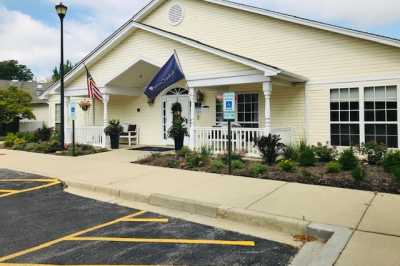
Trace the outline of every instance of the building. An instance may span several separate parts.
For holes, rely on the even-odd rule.
[[[223,0],[154,0],[122,26],[79,63],[66,77],[66,102],[87,97],[85,63],[104,94],[104,103],[97,103],[95,112],[82,110],[77,122],[78,141],[99,145],[106,145],[102,129],[109,119],[118,119],[125,123],[136,124],[140,129],[140,143],[150,145],[168,145],[173,141],[166,137],[166,132],[171,123],[170,106],[178,100],[184,106],[184,114],[190,121],[190,137],[187,144],[193,147],[207,146],[218,152],[226,150],[226,128],[219,126],[222,119],[221,110],[221,95],[225,92],[236,92],[238,110],[236,122],[242,126],[234,129],[233,135],[234,149],[251,155],[256,153],[253,143],[254,138],[269,133],[279,134],[286,143],[303,139],[312,145],[319,142],[339,146],[347,146],[374,140],[395,148],[399,146],[398,106],[400,78],[400,40],[349,29]],[[145,85],[176,50],[187,79],[169,88],[150,105],[143,93]],[[55,124],[59,84],[54,84],[44,95],[50,102],[50,126]],[[204,98],[202,102],[195,104],[199,91]]]
[[[24,119],[19,121],[19,131],[24,132],[29,131],[33,131],[39,128],[48,123],[49,117],[49,107],[46,99],[39,99],[39,96],[45,92],[49,85],[46,83],[42,83],[34,81],[16,81],[0,80],[0,88],[4,89],[12,86],[24,91],[30,94],[32,98],[31,107],[32,107],[32,111],[35,116],[35,120],[30,120]]]

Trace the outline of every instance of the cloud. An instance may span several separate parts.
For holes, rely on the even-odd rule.
[[[249,4],[296,15],[318,19],[329,22],[333,22],[337,21],[342,22],[346,22],[357,27],[379,27],[389,25],[400,21],[400,0],[312,0],[235,0],[238,2]]]

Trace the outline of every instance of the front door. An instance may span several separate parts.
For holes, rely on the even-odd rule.
[[[167,95],[163,97],[162,105],[163,127],[163,136],[164,144],[167,145],[173,145],[174,143],[173,139],[169,138],[168,137],[168,130],[172,125],[173,115],[171,109],[173,104],[177,102],[181,103],[182,109],[182,117],[186,119],[187,119],[188,123],[187,126],[189,129],[190,113],[190,99],[188,95],[176,94],[178,95]],[[189,139],[187,136],[185,139],[185,145],[189,145]]]

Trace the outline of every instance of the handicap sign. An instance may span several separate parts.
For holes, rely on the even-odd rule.
[[[72,120],[76,120],[77,118],[77,103],[75,102],[71,102],[69,105],[69,118]]]
[[[224,119],[227,120],[235,120],[236,116],[235,111],[235,93],[230,92],[228,93],[224,93],[223,107],[224,115]]]

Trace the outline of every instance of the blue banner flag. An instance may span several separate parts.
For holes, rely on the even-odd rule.
[[[170,58],[164,66],[160,70],[155,76],[148,86],[146,88],[144,93],[148,96],[149,99],[153,101],[162,91],[171,85],[185,78],[185,77],[180,67],[175,54],[170,57]]]

